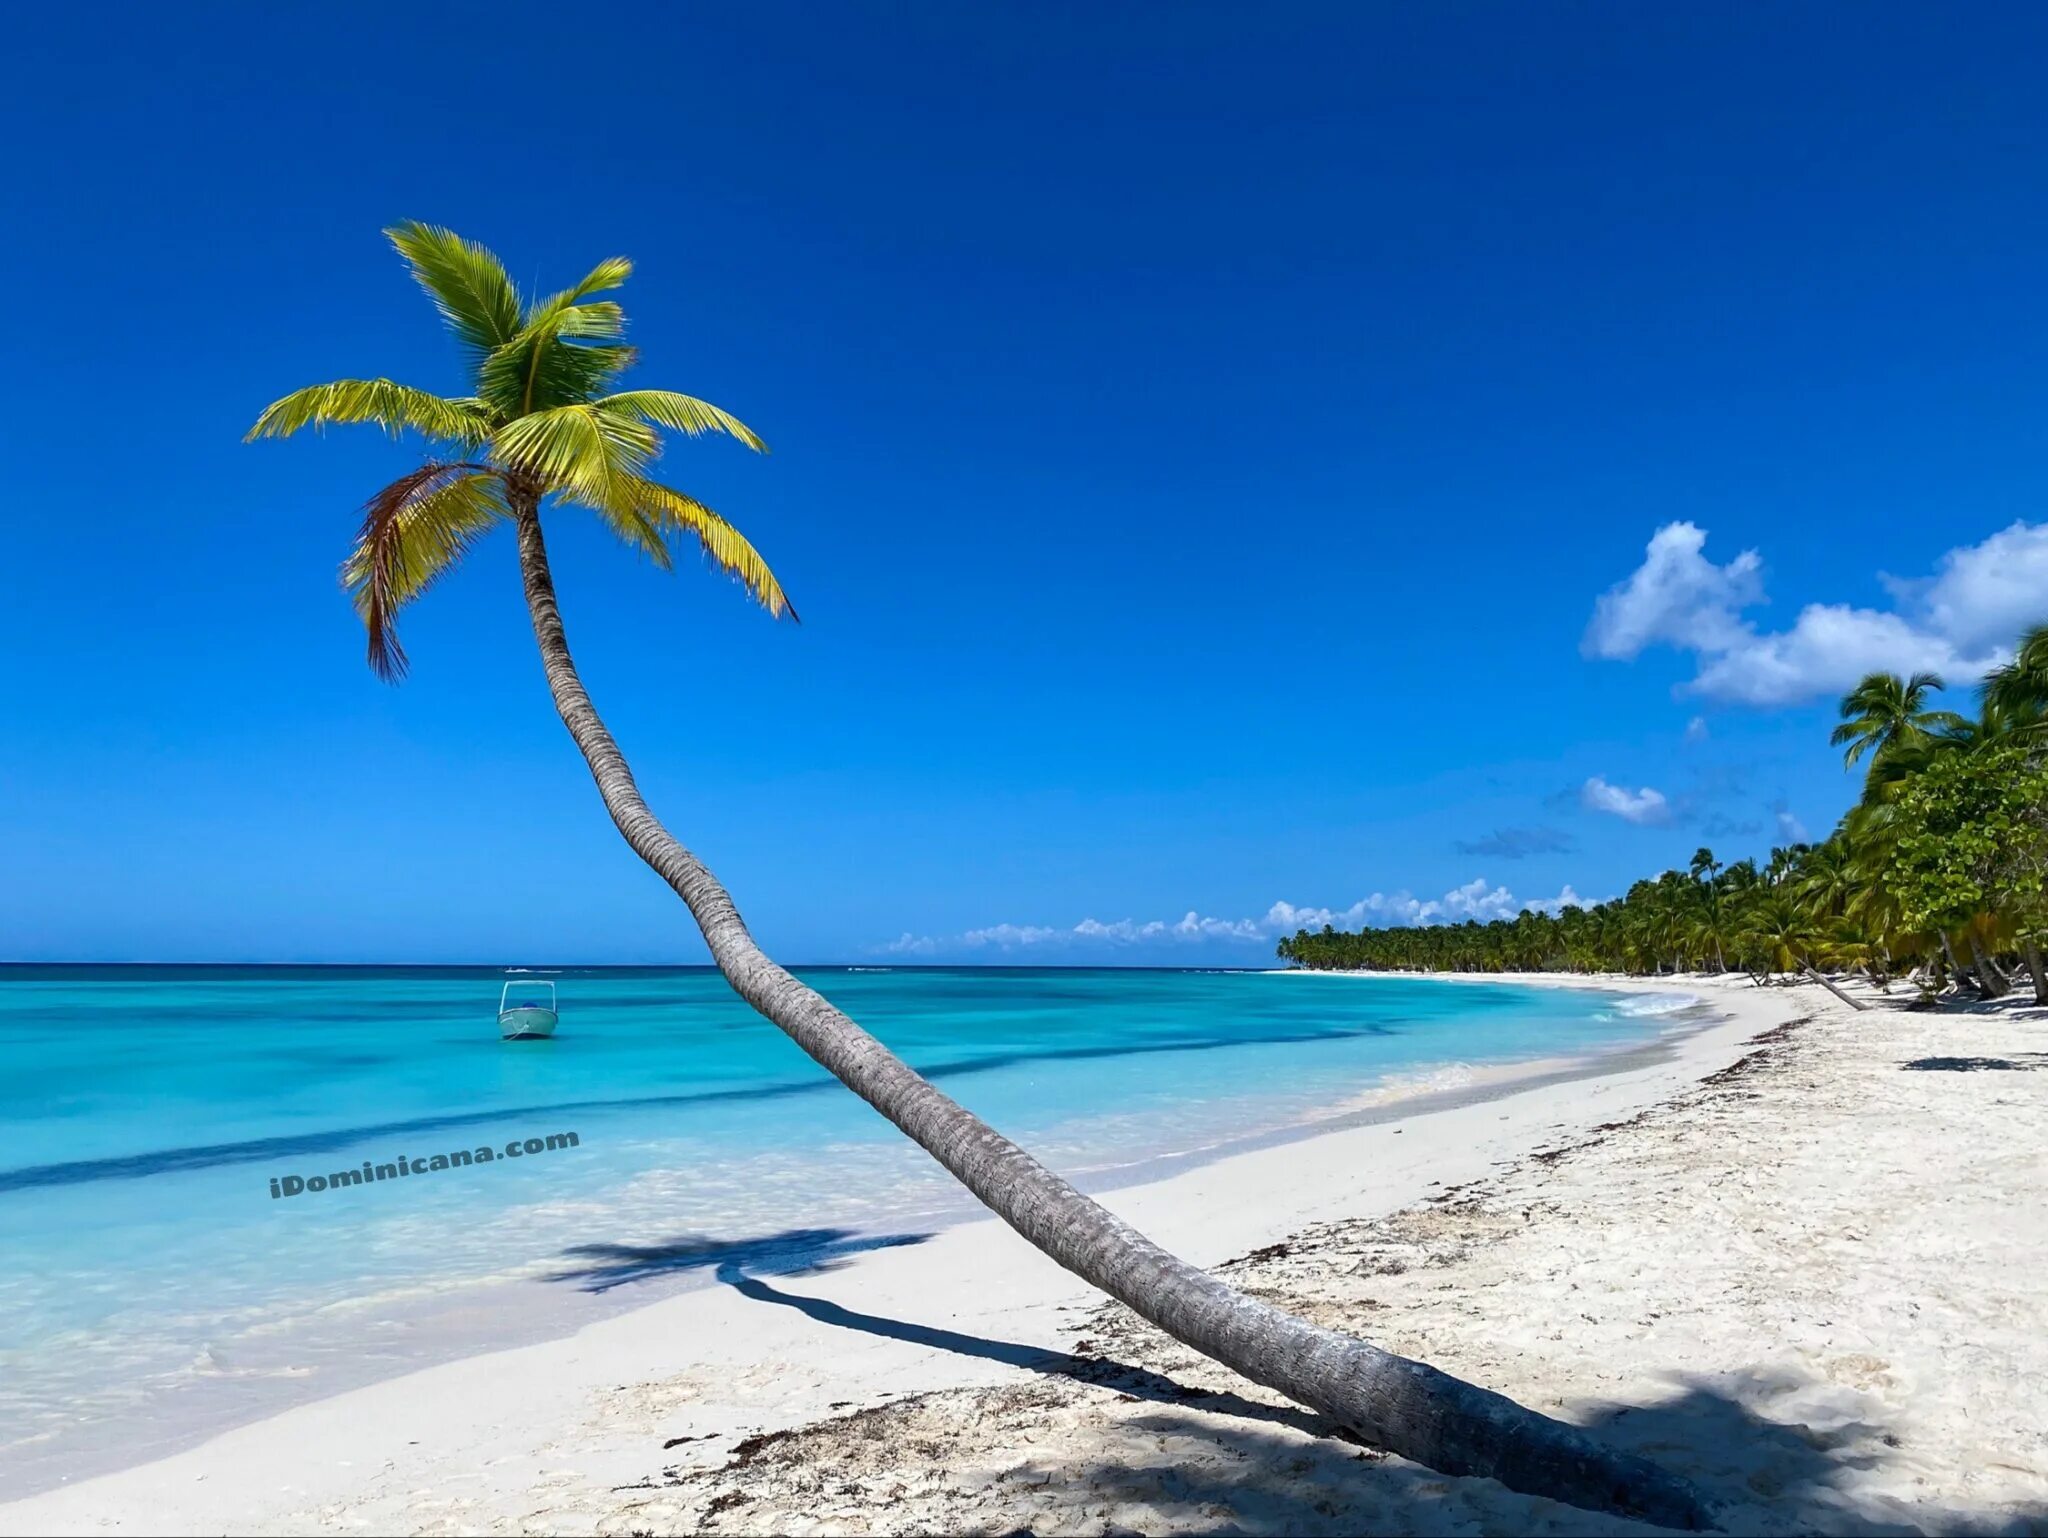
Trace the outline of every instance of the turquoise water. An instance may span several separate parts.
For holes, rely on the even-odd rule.
[[[592,1255],[829,1228],[874,1235],[920,1232],[978,1211],[936,1166],[733,998],[713,972],[695,969],[560,969],[562,1027],[554,1041],[501,1044],[495,1032],[496,968],[0,967],[0,1408],[0,1482],[29,1470],[36,1481],[191,1440],[190,1432],[498,1339],[505,1298],[572,1328],[597,1296],[631,1301],[703,1279],[688,1269],[594,1265]],[[1653,1035],[1655,1020],[1618,1014],[1611,994],[1193,971],[825,968],[803,974],[949,1092],[1089,1187],[1136,1178],[1158,1161],[1307,1125],[1395,1084],[1455,1083],[1460,1067],[1597,1050]],[[421,1175],[275,1198],[270,1183],[402,1161]],[[567,1132],[577,1146],[435,1170],[425,1160]]]

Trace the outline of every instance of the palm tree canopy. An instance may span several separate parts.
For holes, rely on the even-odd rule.
[[[294,391],[263,411],[247,438],[285,437],[310,426],[371,423],[398,437],[409,431],[429,442],[431,458],[369,499],[355,545],[342,565],[342,578],[366,627],[370,666],[395,681],[407,667],[395,630],[396,613],[454,567],[471,546],[509,515],[513,499],[557,498],[595,512],[617,537],[665,570],[673,564],[672,543],[688,537],[776,617],[796,614],[767,562],[734,526],[703,503],[649,477],[666,433],[721,433],[765,453],[765,445],[746,425],[714,404],[669,390],[615,389],[636,355],[623,341],[625,313],[615,300],[595,297],[619,289],[633,269],[624,258],[607,259],[570,290],[523,299],[492,252],[443,228],[405,222],[385,232],[464,350],[473,394],[453,399],[383,379],[337,381]]]
[[[1963,720],[1952,712],[1926,709],[1927,694],[1945,688],[1940,675],[1921,671],[1905,678],[1893,673],[1871,673],[1842,699],[1839,708],[1841,722],[1830,735],[1832,745],[1847,745],[1845,763],[1853,766],[1869,752],[1880,757],[1899,747],[1925,739],[1932,732],[1960,726]]]
[[[2037,731],[2048,725],[2048,623],[2034,626],[2021,637],[2012,661],[1993,669],[1985,680],[1983,694],[1987,715],[1994,712],[2013,723],[2016,730]]]

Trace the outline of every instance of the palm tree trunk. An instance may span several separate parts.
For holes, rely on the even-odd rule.
[[[2024,951],[2033,982],[2036,1004],[2048,1005],[2048,972],[2044,972],[2043,957],[2037,938],[2029,936],[2024,943]]]
[[[2002,997],[2008,990],[2008,984],[1987,956],[1984,951],[1973,924],[1965,931],[1973,959],[1981,993],[1987,1000]]]
[[[1973,984],[1977,981],[1973,974],[1963,967],[1955,952],[1949,936],[1946,931],[1938,931],[1942,950],[1947,962],[1950,975],[1958,980],[1965,976],[1970,976]]]
[[[1816,970],[1809,962],[1802,959],[1800,966],[1803,973],[1853,1009],[1860,1012],[1866,1009],[1866,1005],[1843,992],[1835,983]]]
[[[1976,938],[1976,927],[1973,923],[1964,933],[1970,941],[1970,959],[1976,963],[1976,974],[1987,999],[2002,999],[2011,987],[1995,961],[1985,953],[1985,942]]]
[[[767,957],[755,943],[727,891],[698,859],[662,827],[644,802],[621,752],[595,710],[572,662],[553,586],[535,496],[515,486],[512,499],[526,597],[552,697],[622,837],[686,902],[727,982],[755,1009],[929,1153],[1004,1221],[1048,1256],[1195,1349],[1357,1431],[1378,1445],[1446,1473],[1490,1477],[1514,1489],[1678,1527],[1703,1526],[1709,1510],[1688,1483],[1506,1398],[1255,1301],[1158,1247],[932,1086],[832,1004]]]

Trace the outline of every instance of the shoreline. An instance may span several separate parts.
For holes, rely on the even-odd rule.
[[[523,1486],[573,1446],[577,1463],[604,1469],[604,1489],[647,1475],[648,1441],[618,1435],[620,1423],[651,1415],[654,1446],[681,1438],[701,1461],[744,1436],[786,1431],[833,1412],[901,1395],[1003,1382],[1023,1368],[819,1323],[797,1308],[765,1307],[727,1285],[658,1297],[549,1340],[439,1363],[284,1410],[165,1457],[29,1495],[0,1507],[0,1532],[293,1531],[342,1519],[406,1529],[418,1520],[392,1490],[453,1485],[475,1517],[519,1503]],[[1509,1077],[1364,1108],[1218,1155],[1179,1156],[1185,1166],[1095,1194],[1196,1264],[1213,1266],[1316,1221],[1394,1211],[1526,1154],[1537,1141],[1645,1108],[1731,1060],[1750,1036],[1789,1016],[1802,1002],[1787,992],[1714,982],[1513,975],[1499,981],[1617,992],[1695,992],[1721,1016],[1700,1028],[1582,1059],[1519,1064]],[[923,1234],[875,1235],[826,1262],[835,1269],[802,1283],[805,1293],[862,1317],[896,1321],[904,1332],[984,1332],[1025,1349],[1052,1349],[1063,1315],[1101,1300],[989,1217]],[[515,1418],[492,1406],[524,1404]]]

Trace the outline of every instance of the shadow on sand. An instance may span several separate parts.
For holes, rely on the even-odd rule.
[[[594,1293],[663,1276],[730,1267],[777,1276],[815,1275],[842,1268],[862,1253],[923,1243],[933,1236],[929,1232],[863,1236],[844,1228],[795,1229],[738,1240],[719,1240],[700,1235],[686,1235],[650,1246],[598,1243],[573,1246],[562,1254],[582,1264],[547,1275],[546,1281],[579,1283],[581,1290]]]
[[[1018,1481],[1016,1509],[1004,1513],[1002,1489],[973,1492],[975,1521],[992,1530],[1100,1530],[1103,1512],[1120,1508],[1194,1531],[1314,1535],[1455,1530],[1617,1535],[1657,1531],[1642,1524],[1505,1492],[1490,1481],[1451,1479],[1416,1465],[1366,1452],[1351,1432],[1305,1408],[1259,1403],[1228,1389],[1202,1389],[1132,1364],[885,1317],[770,1286],[760,1275],[811,1276],[843,1267],[861,1253],[923,1242],[930,1234],[861,1235],[819,1227],[725,1242],[692,1235],[654,1246],[587,1244],[566,1253],[588,1263],[555,1276],[597,1290],[680,1271],[705,1270],[752,1302],[795,1310],[823,1325],[963,1355],[1106,1390],[1151,1408],[1125,1413],[1106,1405],[1100,1456],[1032,1460],[1041,1478]],[[1584,1405],[1571,1418],[1604,1438],[1691,1479],[1717,1507],[1724,1532],[1768,1534],[1941,1534],[1967,1538],[2048,1538],[2048,1501],[1980,1513],[1916,1503],[1877,1492],[1912,1488],[1920,1458],[1892,1431],[1843,1409],[1854,1402],[1796,1372],[1758,1372],[1678,1381],[1675,1393],[1650,1403]],[[787,1482],[802,1487],[855,1422],[863,1448],[902,1448],[908,1474],[920,1435],[888,1428],[891,1418],[933,1413],[962,1425],[944,1392],[755,1438],[745,1462],[698,1476],[730,1489],[723,1506],[743,1528],[747,1507]],[[975,1435],[998,1440],[1032,1429],[1044,1410],[1020,1407],[1015,1428],[989,1402],[976,1404]],[[978,1461],[965,1443],[938,1479]]]
[[[1931,1056],[1904,1062],[1901,1068],[1911,1071],[1971,1072],[1976,1071],[2025,1071],[2048,1067],[2048,1053],[2023,1053],[2012,1057],[1954,1056]]]
[[[1190,1404],[1206,1411],[1259,1422],[1289,1426],[1316,1436],[1353,1437],[1339,1425],[1307,1409],[1258,1403],[1231,1392],[1191,1388],[1157,1372],[1098,1356],[1077,1354],[994,1339],[854,1311],[827,1300],[778,1291],[731,1263],[719,1266],[718,1279],[750,1300],[792,1308],[819,1323],[1104,1387],[1136,1399],[1168,1404]]]

